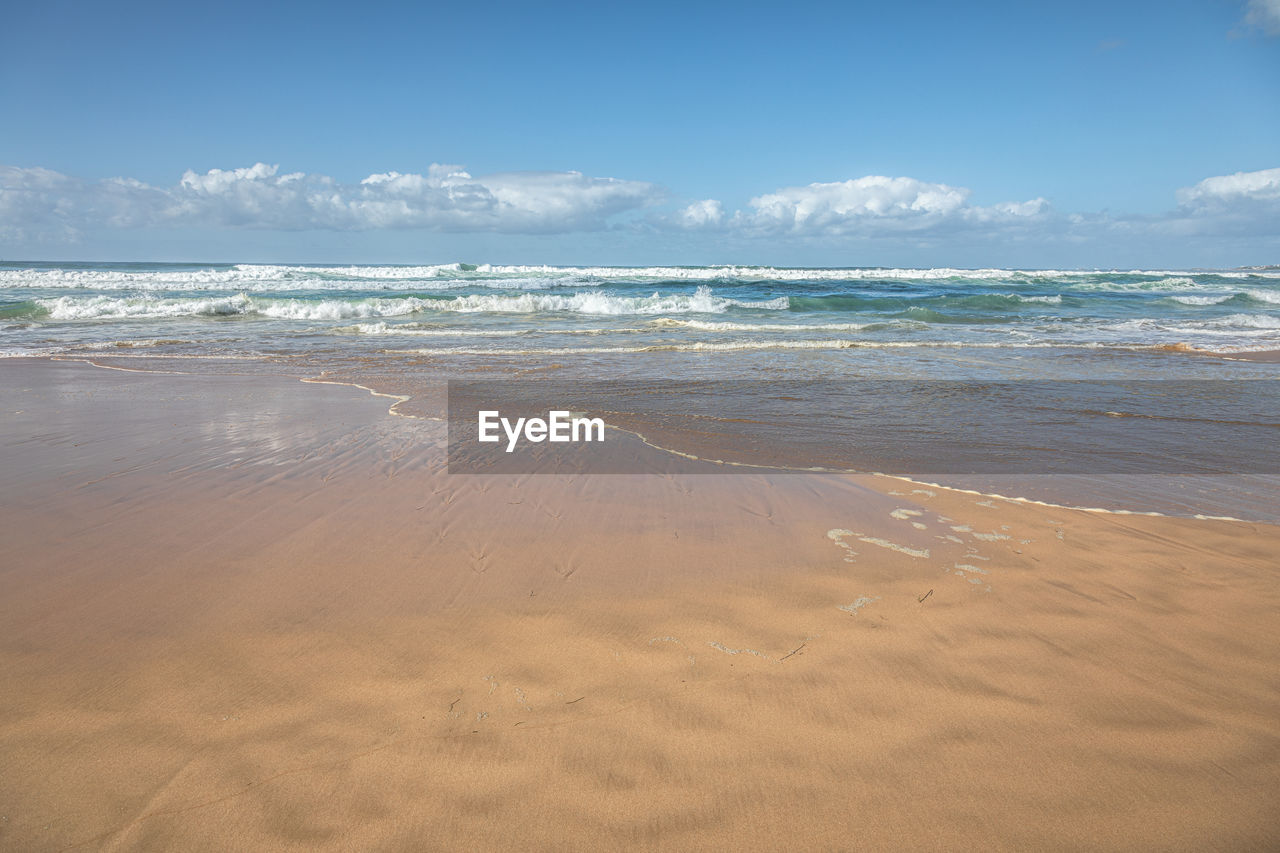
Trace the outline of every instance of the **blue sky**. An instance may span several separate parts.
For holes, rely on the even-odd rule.
[[[860,3],[432,4],[47,3],[10,6],[0,70],[0,257],[15,258],[642,263],[716,263],[1083,266],[1280,263],[1280,161],[1280,0],[1153,3]]]

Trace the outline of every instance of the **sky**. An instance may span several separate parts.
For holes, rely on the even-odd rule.
[[[343,263],[758,264],[837,266],[1187,267],[1280,264],[1280,0],[897,3],[721,2],[412,4],[76,2],[13,2],[7,5],[0,63],[0,259],[235,261]]]

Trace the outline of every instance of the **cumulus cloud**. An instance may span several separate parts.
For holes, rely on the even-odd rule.
[[[914,245],[969,245],[982,242],[1063,245],[1121,241],[1218,240],[1225,238],[1280,238],[1280,172],[1279,168],[1206,178],[1195,185],[1176,191],[1177,205],[1161,215],[1059,212],[1044,198],[979,205],[972,204],[970,189],[906,177],[866,176],[850,180],[786,187],[751,198],[745,207],[727,216],[721,204],[711,199],[695,202],[662,220],[667,226],[693,231],[715,228],[744,239],[795,240],[818,244],[837,244],[843,241],[874,240],[885,243],[904,242]]]
[[[1280,0],[1249,0],[1246,10],[1245,22],[1250,26],[1260,30],[1268,36],[1275,36],[1280,35]]]
[[[1209,177],[1191,187],[1178,190],[1177,197],[1182,207],[1194,212],[1212,212],[1256,204],[1280,206],[1280,172],[1280,168],[1249,172],[1238,172],[1231,175]]]
[[[977,206],[968,188],[904,177],[873,176],[781,188],[753,197],[740,210],[730,211],[717,199],[696,200],[641,219],[630,215],[665,201],[665,191],[651,183],[585,176],[577,172],[520,172],[474,176],[460,165],[435,164],[423,173],[378,172],[356,183],[343,183],[324,175],[280,171],[276,166],[260,163],[244,168],[184,173],[176,184],[163,188],[130,179],[87,181],[42,168],[0,167],[0,239],[12,244],[67,243],[90,231],[179,227],[198,230],[223,228],[286,231],[359,231],[413,229],[442,232],[567,233],[622,227],[702,235],[717,234],[736,239],[838,244],[851,240],[896,241],[912,245],[939,245],[1088,243],[1097,240],[1168,240],[1238,238],[1280,239],[1280,168],[1210,177],[1176,192],[1177,205],[1164,214],[1139,216],[1058,212],[1043,198]]]
[[[674,220],[679,226],[690,229],[714,228],[720,226],[724,220],[724,210],[720,201],[712,199],[707,199],[694,202],[680,209],[676,214]]]
[[[1155,222],[1153,226],[1182,235],[1211,235],[1238,236],[1259,235],[1280,236],[1280,167],[1265,170],[1210,177],[1177,192],[1178,208]]]
[[[176,186],[161,189],[128,178],[89,182],[41,168],[0,167],[0,227],[9,237],[28,238],[37,234],[62,238],[84,229],[152,226],[227,227],[286,230],[354,230],[417,228],[444,231],[480,231],[550,233],[607,228],[611,217],[653,204],[664,197],[660,188],[645,182],[589,177],[577,172],[500,173],[474,178],[460,166],[434,164],[425,174],[377,173],[354,185],[342,184],[327,176],[294,172],[281,175],[277,166],[259,163],[247,168],[186,172]]]
[[[737,211],[732,218],[732,226],[751,232],[778,235],[819,236],[863,235],[940,231],[1003,222],[1027,222],[1048,215],[1049,203],[1042,199],[984,207],[969,205],[969,189],[904,177],[866,176],[841,182],[815,183],[799,187],[787,187],[750,199],[748,210]]]

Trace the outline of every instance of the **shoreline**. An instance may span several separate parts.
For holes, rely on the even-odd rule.
[[[999,500],[1094,512],[1265,523],[1280,523],[1280,510],[1264,517],[1245,517],[1196,507],[1195,500],[1180,510],[1151,504],[1165,486],[1159,481],[1164,478],[1176,488],[1185,489],[1177,474],[1130,475],[1126,474],[1093,476],[1093,487],[1083,480],[1077,491],[1085,500],[1066,500],[1066,493],[1035,481],[1061,482],[1078,478],[1074,475],[1024,475],[1021,484],[995,487],[974,485],[983,475],[927,475],[859,469],[752,462],[715,455],[715,448],[702,446],[697,449],[651,438],[645,427],[605,420],[609,429],[638,440],[642,445],[673,459],[688,460],[702,467],[682,471],[687,474],[716,474],[721,469],[745,469],[761,473],[820,474],[882,477]],[[373,396],[393,400],[387,411],[393,416],[445,423],[445,406],[441,388],[418,389],[406,394],[403,380],[373,375],[338,379],[322,371],[317,375],[276,372],[244,374],[248,376],[286,377],[302,383],[353,387]],[[103,369],[132,372],[200,376],[200,372],[155,371],[100,363],[102,358],[119,357],[110,355],[98,357],[46,356],[11,360],[16,363],[45,361],[80,363]],[[1232,475],[1218,475],[1203,488],[1207,492],[1242,488]],[[1088,501],[1091,488],[1099,497],[1108,492],[1111,505]],[[1103,486],[1108,477],[1128,481],[1120,487]],[[1247,491],[1266,490],[1270,486],[1249,483]],[[966,481],[961,483],[940,482],[940,476]],[[126,359],[152,360],[147,356],[122,356]],[[1144,476],[1149,480],[1140,491],[1137,485]],[[258,364],[275,366],[276,362],[259,360]],[[1005,493],[1007,487],[1028,493]],[[1178,350],[1187,353],[1203,354],[1192,350]]]
[[[1256,351],[1238,351],[1213,354],[1221,358],[1238,361],[1247,361],[1259,363],[1280,364],[1280,350],[1260,350]]]

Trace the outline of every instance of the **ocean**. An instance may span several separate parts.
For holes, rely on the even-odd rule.
[[[825,377],[833,363],[874,372],[881,363],[865,350],[909,350],[942,374],[963,375],[962,361],[945,370],[946,358],[996,349],[1026,356],[1039,349],[1140,353],[1184,348],[1217,353],[1280,348],[1280,268],[1219,270],[794,269],[738,266],[686,267],[568,267],[449,264],[417,266],[311,266],[307,265],[0,263],[0,353],[6,356],[82,354],[133,349],[155,356],[314,359],[372,357],[394,364],[397,356],[528,358],[565,357],[584,363],[615,356],[667,353],[769,353],[773,364],[809,376]],[[816,361],[781,358],[797,352],[818,354]],[[892,361],[895,371],[911,358]]]
[[[281,374],[351,383],[413,398],[401,411],[441,415],[443,379],[554,380],[548,390],[591,381],[598,395],[577,402],[696,458],[744,464],[756,458],[781,468],[841,470],[840,458],[855,460],[848,470],[941,473],[928,482],[1076,506],[1268,519],[1280,518],[1280,419],[1274,382],[1244,386],[1169,386],[1162,409],[1119,412],[1147,419],[1117,430],[1115,394],[1090,382],[1275,380],[1280,365],[1240,359],[1239,354],[1280,349],[1280,268],[1209,270],[803,269],[744,266],[674,267],[568,267],[473,264],[332,266],[235,264],[0,263],[0,357],[51,356],[147,370]],[[1022,382],[1041,389],[1039,399],[996,392],[989,407],[969,394],[970,438],[940,415],[934,382]],[[1060,449],[1042,433],[1006,426],[1044,403],[1080,462],[1010,465],[1008,457],[1036,461]],[[812,390],[784,393],[724,384],[698,399],[651,384],[710,380],[795,381]],[[881,404],[850,415],[870,382],[913,381],[911,394],[876,386]],[[961,464],[948,447],[980,445],[999,433],[1004,443]],[[1088,436],[1106,433],[1116,461],[1091,454]],[[814,414],[809,428],[797,428],[797,410]],[[880,432],[874,454],[863,437]],[[1213,459],[1197,451],[1213,443]]]

